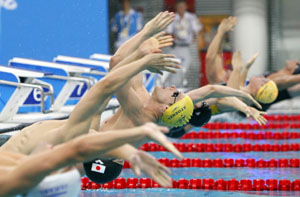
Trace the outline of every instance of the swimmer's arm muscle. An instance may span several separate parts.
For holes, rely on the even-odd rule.
[[[241,72],[240,74],[240,78],[239,85],[240,87],[244,87],[245,85],[246,80],[248,72],[251,66],[252,66],[259,54],[260,53],[257,53],[253,55],[243,67]]]
[[[209,83],[218,83],[223,81],[222,76],[226,75],[225,74],[225,71],[223,67],[222,52],[222,43],[223,35],[225,35],[221,32],[217,32],[217,33],[208,48],[206,56],[206,75],[208,79]]]
[[[240,73],[242,66],[243,62],[242,64],[241,54],[240,51],[238,51],[234,53],[232,59],[232,65],[233,69],[228,80],[227,85],[227,86],[235,89],[239,89],[240,87]]]
[[[237,98],[235,97],[227,97],[223,98],[217,99],[216,104],[220,113],[230,112],[234,111],[238,111],[242,112],[246,114],[245,111],[248,107],[247,105]]]
[[[250,102],[253,103],[259,107],[261,107],[250,95],[239,90],[236,90],[232,88],[224,86],[218,85],[206,85],[206,86],[191,91],[187,93],[193,101],[195,103],[210,98],[233,97],[231,96],[239,97],[245,99]]]
[[[187,93],[193,101],[194,103],[197,102],[207,99],[212,98],[216,98],[232,96],[240,96],[242,95],[240,91],[234,89],[229,87],[218,85],[206,85],[206,86],[193,90]]]
[[[298,75],[277,75],[269,76],[268,79],[270,79],[274,81],[278,87],[279,90],[281,90],[289,88],[300,83],[300,74],[296,74]]]

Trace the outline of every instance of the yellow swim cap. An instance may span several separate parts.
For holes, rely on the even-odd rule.
[[[166,109],[166,110],[163,114],[162,118],[161,119],[164,124],[171,127],[179,127],[185,125],[190,119],[192,115],[194,107],[193,102],[189,96],[185,96],[185,97],[175,103]]]
[[[277,86],[274,81],[270,80],[261,87],[259,89],[256,94],[255,99],[260,102],[266,104],[267,104],[271,103],[275,101],[278,95],[278,90]]]

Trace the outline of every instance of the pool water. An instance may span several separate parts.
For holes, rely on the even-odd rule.
[[[252,180],[257,179],[279,179],[277,180],[286,179],[293,181],[300,178],[300,168],[251,168],[247,167],[219,168],[204,168],[189,167],[185,168],[170,168],[172,172],[172,177],[175,181],[181,178],[190,179],[198,179],[211,178],[215,180],[221,179],[228,180],[234,179],[239,180],[244,179],[248,179]],[[220,191],[208,190],[176,189],[154,188],[149,189],[120,189],[122,190],[112,189],[86,190],[81,192],[80,196],[84,197],[93,196],[128,196],[132,197],[141,196],[300,196],[300,191]],[[218,158],[223,159],[227,158],[238,159],[245,159],[252,158],[257,160],[261,158],[265,160],[287,158],[285,159],[300,158],[300,151],[288,151],[286,152],[194,152],[182,153],[185,158],[215,159]],[[300,143],[300,139],[268,140],[269,139],[258,140],[254,140],[237,138],[235,139],[172,139],[173,142],[194,143],[214,143],[247,144],[285,144]],[[163,158],[171,159],[175,157],[172,154],[167,152],[149,152],[158,159]],[[129,178],[136,177],[130,169],[124,169],[119,177]],[[281,132],[285,131],[294,132],[298,132],[298,129],[282,130],[270,130],[273,132]],[[197,132],[200,130],[195,128],[194,130]],[[201,131],[205,131],[205,129],[201,129]]]

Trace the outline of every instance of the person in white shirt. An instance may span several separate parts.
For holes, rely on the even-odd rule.
[[[143,28],[143,16],[138,12],[131,8],[130,4],[130,0],[119,0],[122,5],[122,10],[116,13],[112,21],[112,24],[111,28],[113,32],[117,33],[117,39],[115,43],[114,44],[115,50],[116,50],[125,42],[132,37],[137,33]]]
[[[164,85],[167,86],[174,85],[179,88],[181,88],[187,85],[186,73],[190,67],[192,58],[190,51],[190,46],[197,38],[198,33],[202,29],[202,25],[198,20],[196,15],[187,11],[187,6],[185,0],[180,0],[176,2],[176,13],[174,21],[167,27],[166,32],[173,35],[174,39],[174,45],[171,50],[170,53],[174,55],[181,60],[182,69],[174,75],[170,75],[166,80]]]

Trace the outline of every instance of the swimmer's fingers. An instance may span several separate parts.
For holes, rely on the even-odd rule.
[[[166,139],[158,139],[158,141],[157,142],[163,146],[169,151],[174,154],[177,158],[182,159],[183,159],[183,156],[182,155],[172,143],[165,138]]]
[[[248,61],[246,65],[245,64],[246,69],[248,69],[252,66],[259,54],[258,52],[252,56]]]
[[[258,111],[258,117],[260,121],[262,124],[266,124],[267,123],[267,119],[261,115],[264,115],[268,113],[262,111]]]
[[[157,18],[157,22],[161,22],[162,21],[169,16],[169,12],[167,11],[166,11],[162,12],[162,14]]]
[[[131,165],[133,171],[136,176],[139,177],[141,176],[141,169],[136,165]]]
[[[260,125],[264,125],[268,122],[267,121],[262,115],[267,113],[265,112],[256,110],[255,108],[250,107],[249,110],[250,110],[249,112],[250,116],[256,120],[259,124]]]
[[[164,34],[160,35],[158,35],[160,36],[155,38],[160,42],[165,42],[167,40],[173,40],[173,37],[170,35],[164,35],[166,33],[164,32],[160,32],[163,33],[164,33]]]
[[[145,130],[146,132],[146,134],[150,140],[152,140],[156,142],[164,147],[176,156],[177,158],[182,159],[183,157],[182,155],[175,147],[167,138],[162,132],[161,130],[166,131],[167,131],[167,129],[159,127],[155,128],[150,129],[152,130]]]
[[[176,70],[170,69],[166,67],[162,69],[167,72],[169,72],[175,74],[177,73]]]
[[[171,46],[173,45],[173,41],[174,39],[170,36],[166,36],[166,37],[160,40],[159,41],[159,47],[157,48],[162,48],[166,47]]]
[[[168,168],[164,165],[159,162],[158,161],[159,165],[160,166],[158,166],[160,170],[169,175],[171,174],[171,171],[168,169],[170,168]]]
[[[171,187],[172,185],[172,181],[171,177],[164,172],[161,172],[162,181],[163,179],[165,183],[165,186],[163,187]]]
[[[157,183],[164,187],[168,187],[171,186],[171,182],[172,182],[171,178],[169,176],[171,173],[169,169],[165,166],[159,162],[157,161],[152,165],[153,169],[150,169],[150,170],[149,174],[154,178]]]
[[[249,95],[248,99],[249,97],[249,101],[251,101],[254,105],[260,109],[262,109],[262,107],[253,97]]]
[[[144,27],[146,34],[150,36],[162,31],[163,30],[167,27],[166,26],[170,24],[173,20],[175,15],[171,12],[165,11],[166,12],[161,12],[155,17],[147,23],[146,24]]]
[[[168,13],[164,13],[164,15],[160,18],[158,26],[162,29],[165,29],[167,25],[168,26],[174,19],[174,15],[175,16],[173,12],[166,12]]]
[[[154,177],[156,177],[159,184],[164,187],[171,187],[172,183],[172,180],[167,174],[162,171],[156,171]]]
[[[253,117],[257,123],[261,126],[263,124],[259,117]]]
[[[173,42],[169,42],[167,43],[161,44],[160,43],[159,48],[163,48],[168,47],[173,45]]]
[[[153,37],[157,39],[159,41],[161,37],[165,37],[163,36],[167,33],[163,31],[161,32],[160,32],[154,35]]]
[[[149,71],[153,73],[156,73],[162,75],[163,75],[163,73],[160,69],[152,68],[148,68],[148,72]]]
[[[174,65],[174,62],[169,62],[171,63],[167,62],[163,64],[164,69],[168,69],[166,68],[173,69],[180,69],[181,68],[180,65],[179,66],[176,62]]]
[[[172,182],[171,179],[168,175],[170,173],[169,169],[156,160],[153,156],[143,151],[137,151],[129,161],[135,165],[138,165],[141,170],[147,175],[149,176],[155,181],[159,184],[164,187],[170,187]],[[139,159],[137,159],[133,158],[135,157]],[[137,161],[139,162],[134,162]]]
[[[267,115],[267,112],[263,111],[259,111],[261,115]]]
[[[268,121],[266,118],[260,115],[260,119],[263,124],[265,125]]]
[[[169,176],[165,177],[164,175],[166,175],[162,172],[158,171],[154,172],[153,171],[150,175],[153,179],[153,180],[163,187],[171,187],[172,181],[170,177]]]
[[[169,128],[164,126],[157,126],[159,130],[163,133],[168,133],[169,132]]]
[[[139,166],[140,164],[140,159],[137,155],[133,155],[130,159],[130,161],[131,167],[136,176],[139,176],[137,177],[141,176],[141,170]]]
[[[171,54],[162,54],[163,58],[175,58],[175,55]]]

